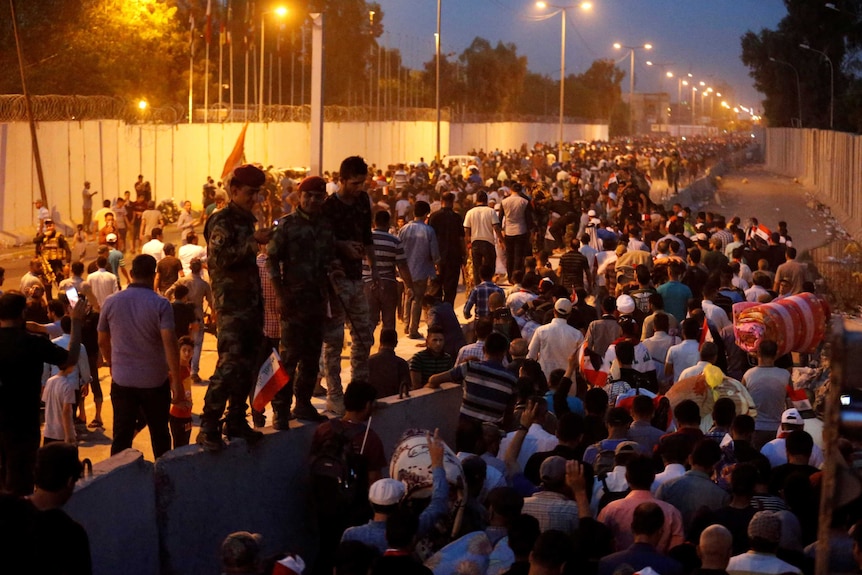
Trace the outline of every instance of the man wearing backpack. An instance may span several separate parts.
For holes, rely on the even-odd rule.
[[[685,541],[681,514],[673,505],[656,499],[651,493],[650,488],[655,477],[652,459],[642,456],[636,456],[627,463],[625,477],[631,491],[625,498],[611,502],[599,513],[597,519],[604,524],[613,532],[616,550],[626,550],[634,541],[634,534],[632,530],[632,521],[635,509],[644,502],[656,503],[662,510],[664,515],[664,528],[656,547],[659,552],[666,554],[669,550]]]
[[[381,470],[388,464],[380,437],[369,426],[376,398],[376,389],[367,382],[353,381],[344,392],[345,415],[341,418],[332,419],[319,425],[312,439],[311,456],[311,473],[312,495],[318,523],[320,549],[315,573],[331,573],[333,557],[344,530],[348,527],[365,523],[369,518],[368,488],[382,476]]]
[[[603,510],[609,503],[625,498],[631,490],[625,478],[627,462],[633,457],[638,455],[640,451],[639,445],[633,441],[626,441],[619,444],[614,451],[614,468],[609,472],[597,477],[593,487],[593,495],[591,499],[591,510],[594,516]]]
[[[597,478],[613,470],[615,459],[615,451],[618,445],[628,441],[627,433],[632,419],[627,409],[614,407],[608,411],[606,421],[608,428],[609,437],[592,445],[584,451],[583,462],[592,464]]]

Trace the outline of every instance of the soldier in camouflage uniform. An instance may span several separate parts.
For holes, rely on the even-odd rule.
[[[330,301],[329,275],[335,263],[335,248],[333,232],[327,219],[320,214],[326,195],[326,181],[322,178],[314,176],[303,179],[299,186],[300,206],[294,211],[280,220],[268,245],[268,266],[281,310],[281,328],[282,362],[291,379],[296,397],[296,405],[293,413],[298,419],[321,421],[327,419],[310,404],[319,369],[319,360],[323,343],[323,327]],[[291,384],[281,389],[272,402],[274,413],[273,426],[277,429],[287,429],[291,402]]]
[[[323,355],[327,389],[327,410],[339,416],[344,415],[343,392],[341,377],[341,355],[344,342],[345,322],[351,331],[351,351],[350,356],[352,380],[369,381],[368,360],[373,342],[373,324],[371,320],[362,277],[363,260],[367,256],[371,269],[373,286],[379,282],[379,277],[372,237],[371,201],[365,190],[369,167],[361,157],[353,156],[343,160],[339,170],[340,188],[325,200],[322,213],[329,221],[335,236],[336,253],[342,263],[344,272],[332,281],[336,293],[331,302],[331,316],[325,321]]]
[[[218,425],[229,401],[224,431],[229,438],[240,437],[250,441],[258,440],[263,434],[250,428],[246,420],[247,399],[260,367],[263,337],[263,310],[260,278],[256,262],[258,244],[267,242],[271,233],[268,229],[255,232],[255,219],[252,212],[255,200],[265,180],[264,173],[255,166],[245,165],[236,168],[228,180],[230,203],[208,219],[204,232],[208,247],[208,263],[218,327],[218,362],[207,389],[197,442],[206,449],[215,450],[223,446]]]

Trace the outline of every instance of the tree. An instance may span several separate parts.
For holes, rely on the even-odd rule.
[[[854,0],[839,0],[832,3],[832,9],[822,3],[803,0],[785,0],[787,15],[779,22],[777,30],[764,29],[757,33],[749,31],[741,38],[741,60],[750,69],[749,74],[755,81],[755,87],[764,94],[764,115],[772,126],[789,126],[798,115],[796,75],[788,66],[771,60],[771,58],[790,64],[798,70],[803,126],[828,129],[831,85],[829,66],[820,54],[801,48],[800,43],[827,54],[832,63],[834,74],[834,127],[839,130],[852,128],[850,111],[858,109],[862,101],[859,94],[848,89],[852,81],[852,73],[856,65],[855,55],[862,46],[862,23],[859,4]]]
[[[181,61],[183,55],[188,53],[188,32],[184,36],[176,15],[177,7],[175,2],[148,0],[129,2],[122,0],[42,0],[38,2],[16,2],[28,85],[33,94],[97,94],[118,96],[130,99],[145,96],[158,103],[174,103],[182,86]],[[6,70],[18,70],[13,34],[9,25],[0,34],[0,65]],[[0,76],[0,91],[7,93],[21,93],[20,79],[16,73]]]
[[[447,55],[441,53],[440,66],[440,102],[441,108],[461,109],[467,102],[465,80],[462,74],[462,67],[459,62],[450,60]],[[432,56],[430,60],[423,64],[422,81],[425,96],[421,101],[428,107],[435,107],[436,83],[436,57]]]
[[[570,105],[567,97],[567,113],[570,108],[572,115],[588,118],[610,121],[615,109],[621,101],[621,81],[624,76],[624,72],[615,66],[614,61],[600,59],[594,61],[588,70],[581,75],[567,77],[567,92],[572,84],[574,100]]]
[[[472,112],[497,114],[515,112],[527,73],[527,60],[525,56],[518,56],[515,44],[498,42],[497,46],[492,48],[490,42],[477,36],[468,48],[463,52],[459,58],[465,68],[465,80],[468,97],[467,111]]]

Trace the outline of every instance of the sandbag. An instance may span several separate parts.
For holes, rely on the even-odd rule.
[[[738,303],[734,305],[734,332],[737,345],[748,353],[756,353],[760,340],[769,339],[777,343],[779,356],[792,352],[803,353],[813,353],[825,337],[830,313],[829,306],[825,299],[807,292],[752,306]]]
[[[403,433],[393,452],[390,462],[390,477],[403,482],[406,487],[405,499],[421,499],[431,497],[433,484],[431,460],[428,450],[427,436],[430,431],[421,429],[409,429]],[[445,444],[444,461],[444,467],[449,484],[455,489],[462,490],[466,484],[461,463],[453,450]]]

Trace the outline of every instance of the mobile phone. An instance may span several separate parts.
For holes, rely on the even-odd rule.
[[[70,286],[65,292],[66,296],[69,301],[70,305],[74,307],[79,300],[79,295],[77,290],[74,286]]]

